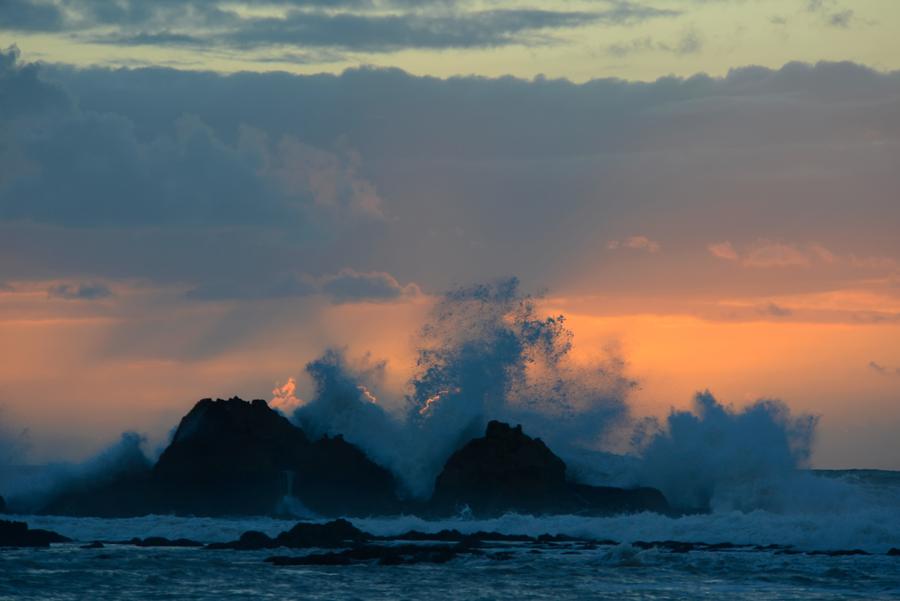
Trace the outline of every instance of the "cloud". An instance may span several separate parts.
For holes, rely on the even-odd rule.
[[[113,3],[90,0],[64,0],[61,6],[39,0],[14,0],[0,7],[0,16],[7,30],[67,31],[90,41],[119,45],[186,46],[197,48],[332,48],[352,51],[393,52],[409,48],[443,49],[505,46],[512,44],[546,44],[555,38],[542,32],[579,27],[592,23],[629,24],[657,17],[676,16],[677,12],[624,1],[609,2],[603,9],[587,11],[560,11],[522,8],[510,2],[488,10],[474,10],[464,3],[430,2],[411,5],[405,2],[353,1],[281,1],[269,6],[277,9],[263,16],[251,9],[251,3],[206,2],[195,0],[174,0],[163,3],[149,3],[129,0]]]
[[[773,302],[770,302],[759,309],[759,312],[764,315],[775,317],[785,317],[790,316],[794,313],[791,309],[781,306]]]
[[[395,277],[385,272],[362,272],[347,268],[336,273],[317,278],[306,274],[291,274],[279,276],[273,280],[249,284],[236,282],[217,282],[203,283],[187,292],[187,298],[200,301],[239,300],[244,301],[322,296],[337,304],[360,302],[376,302],[397,300],[403,298],[412,298],[421,294],[420,288],[414,283],[401,285]]]
[[[301,297],[310,290],[290,277],[317,279],[349,266],[361,273],[382,272],[430,291],[516,271],[529,286],[558,288],[579,280],[593,292],[678,294],[702,288],[726,295],[753,287],[753,298],[785,298],[795,292],[844,285],[848,278],[885,271],[900,251],[893,241],[900,208],[884,200],[884,192],[900,186],[891,151],[900,144],[896,98],[900,91],[900,76],[845,63],[737,69],[722,77],[663,78],[649,83],[602,79],[581,84],[545,78],[419,77],[394,69],[359,68],[339,74],[240,73],[227,75],[160,68],[84,69],[24,64],[11,52],[3,55],[0,160],[0,280],[68,281],[88,274],[105,282],[135,277],[193,292],[193,297]],[[680,250],[729,241],[739,264],[781,263],[754,241],[761,231],[769,241],[801,253],[811,268],[721,270],[708,263],[689,263]],[[636,269],[618,255],[651,251],[662,242],[665,246]],[[606,277],[588,282],[584,274],[602,268]],[[845,202],[852,190],[853,211]]]
[[[642,235],[637,235],[626,238],[622,240],[612,240],[607,243],[607,249],[611,250],[626,249],[644,251],[650,253],[655,253],[659,251],[661,247],[659,243]]]
[[[835,0],[808,0],[807,5],[807,11],[821,16],[825,24],[830,26],[844,29],[849,28],[855,18],[855,12],[851,9],[847,9],[841,8]]]
[[[650,37],[635,38],[627,42],[621,42],[612,44],[607,47],[607,52],[613,56],[622,58],[633,54],[649,52],[661,52],[674,54],[680,56],[695,54],[701,51],[704,43],[701,34],[692,28],[683,33],[675,43],[659,42]]]
[[[390,274],[382,272],[373,272],[365,273],[346,269],[333,276],[329,276],[323,279],[321,285],[321,290],[335,302],[340,303],[370,301],[384,301],[393,300],[406,296],[415,296],[421,293],[419,289],[415,284],[402,285]]]
[[[101,283],[90,282],[88,283],[71,284],[65,283],[52,286],[47,290],[48,297],[66,300],[96,300],[106,298],[113,296],[113,292],[105,285]]]
[[[752,245],[746,252],[743,259],[743,264],[748,267],[760,268],[783,267],[807,267],[810,263],[810,258],[806,253],[792,245],[761,239]]]
[[[33,0],[5,0],[0,6],[0,29],[10,29],[20,31],[56,31],[62,28],[64,20],[64,13],[56,4],[49,2],[41,2]]]
[[[37,66],[17,64],[17,50],[11,50],[0,61],[0,79],[9,91],[0,123],[8,133],[0,143],[0,154],[16,165],[0,181],[0,219],[83,226],[104,225],[144,226],[170,223],[199,224],[281,225],[297,229],[327,227],[323,222],[341,214],[381,219],[381,201],[373,185],[356,175],[356,157],[350,149],[334,152],[311,147],[288,135],[276,141],[261,131],[237,124],[237,135],[228,141],[198,117],[183,115],[147,139],[139,135],[132,120],[120,115],[79,109],[63,90],[40,79]]]
[[[878,374],[884,376],[891,376],[895,375],[900,376],[900,368],[895,368],[893,369],[878,363],[874,361],[870,361],[868,364],[869,368]]]
[[[712,243],[707,246],[708,251],[715,257],[721,259],[732,261],[735,261],[739,258],[737,253],[733,246],[729,241],[718,243]]]
[[[739,253],[730,242],[711,243],[707,247],[708,252],[716,258],[737,262],[746,267],[763,269],[770,268],[808,267],[815,264],[822,265],[843,266],[865,270],[891,270],[897,268],[897,261],[889,257],[860,257],[854,254],[839,256],[819,243],[799,244],[776,242],[765,239],[758,239],[746,247],[744,251]]]

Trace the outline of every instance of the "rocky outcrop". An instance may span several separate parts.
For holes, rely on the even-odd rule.
[[[71,539],[51,531],[39,529],[30,529],[26,523],[13,521],[0,520],[0,547],[48,547],[52,543],[56,543],[71,542]]]
[[[396,512],[395,479],[391,473],[374,463],[358,448],[339,437],[309,441],[304,432],[272,409],[262,399],[248,403],[236,397],[229,400],[202,399],[182,420],[169,446],[163,453],[153,471],[153,479],[166,506],[175,512],[211,515],[238,514],[271,514],[283,498],[291,494],[305,506],[320,515],[368,515]]]
[[[324,524],[308,523],[300,522],[289,530],[281,533],[274,538],[257,531],[248,531],[242,534],[239,540],[226,543],[215,543],[207,546],[212,549],[256,550],[283,547],[296,549],[301,548],[340,548],[357,545],[371,539],[372,536],[360,530],[344,519],[338,519]]]
[[[523,433],[521,426],[512,427],[504,423],[493,421],[488,424],[485,436],[471,441],[451,456],[436,481],[431,507],[435,513],[450,514],[467,508],[476,515],[488,516],[511,512],[536,514],[573,513],[597,515],[645,511],[668,511],[668,504],[660,492],[649,488],[627,489],[571,484],[566,479],[566,465],[539,439],[532,438]]]
[[[180,514],[210,515],[267,514],[274,512],[279,500],[288,493],[288,473],[310,446],[303,432],[260,400],[249,403],[237,398],[227,400],[203,399],[182,419],[169,446],[164,450],[153,470],[153,480],[165,508]]]
[[[139,452],[122,457],[89,475],[73,478],[61,484],[39,511],[46,514],[109,517],[120,517],[161,513],[189,515],[272,515],[289,495],[311,511],[324,516],[363,516],[399,512],[399,503],[395,495],[396,481],[391,473],[373,462],[359,449],[339,436],[310,441],[301,429],[272,409],[262,400],[247,402],[237,397],[227,400],[203,399],[182,419],[169,445],[154,466]]]
[[[74,478],[59,488],[42,510],[44,514],[113,517],[166,513],[186,515],[273,515],[287,503],[298,504],[319,515],[332,517],[382,515],[405,513],[448,515],[467,508],[477,515],[496,515],[511,511],[533,514],[572,513],[595,515],[643,511],[668,512],[668,506],[660,491],[648,488],[626,489],[575,484],[566,480],[566,464],[539,439],[526,436],[521,428],[494,421],[488,424],[485,436],[469,442],[450,457],[436,481],[433,498],[426,502],[401,502],[396,495],[396,481],[392,473],[370,460],[360,449],[339,436],[310,440],[303,431],[260,399],[250,402],[236,398],[199,401],[181,421],[170,443],[154,466],[144,457],[137,440],[128,439],[123,451],[90,475]],[[266,546],[265,535],[259,534],[244,543]]]

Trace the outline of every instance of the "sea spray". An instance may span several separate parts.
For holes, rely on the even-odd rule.
[[[635,383],[624,375],[624,361],[612,354],[593,366],[578,365],[571,358],[572,336],[563,316],[540,317],[533,298],[522,293],[515,278],[491,284],[461,288],[448,292],[434,307],[430,320],[421,332],[416,372],[409,385],[409,394],[400,402],[382,403],[369,390],[378,388],[378,379],[383,376],[384,363],[354,368],[340,350],[329,350],[305,368],[315,385],[314,397],[297,409],[293,418],[306,430],[316,434],[341,434],[398,474],[413,497],[428,497],[435,478],[450,454],[469,439],[481,435],[488,420],[495,419],[524,425],[525,430],[542,437],[554,448],[563,452],[602,445],[612,431],[630,422],[626,396]],[[397,413],[385,407],[404,407]]]

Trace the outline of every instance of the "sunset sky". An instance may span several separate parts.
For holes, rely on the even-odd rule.
[[[436,298],[451,287],[516,275],[548,314],[565,313],[580,358],[613,352],[639,385],[629,400],[635,414],[663,416],[706,388],[736,408],[761,398],[781,398],[796,412],[820,415],[814,466],[900,468],[900,3],[893,0],[589,0],[569,2],[410,0],[277,0],[255,3],[190,0],[7,0],[0,2],[0,227],[0,429],[10,438],[25,429],[28,462],[85,458],[131,428],[158,445],[194,401],[205,396],[271,398],[273,389],[296,377],[301,397],[309,391],[302,367],[330,346],[344,347],[351,358],[388,359],[385,392],[399,399],[414,367],[416,336]]]

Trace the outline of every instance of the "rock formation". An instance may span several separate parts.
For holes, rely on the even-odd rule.
[[[182,419],[170,445],[163,453],[153,470],[153,479],[165,506],[178,513],[214,515],[235,514],[272,514],[283,498],[291,494],[309,509],[321,515],[365,515],[389,513],[396,510],[395,481],[391,473],[371,461],[361,450],[338,437],[309,441],[303,431],[259,400],[248,403],[238,398],[227,400],[203,399]]]
[[[522,432],[521,426],[514,427],[492,420],[487,427],[485,436],[471,441],[451,456],[437,479],[431,505],[435,513],[452,514],[466,507],[476,515],[487,516],[511,512],[538,514],[559,513],[604,514],[647,511],[665,512],[669,509],[666,500],[658,490],[646,488],[628,489],[571,484],[566,479],[566,465],[539,439],[531,438]]]
[[[38,529],[30,529],[26,523],[13,521],[0,520],[0,547],[47,547],[52,543],[70,542],[71,539],[51,531]]]
[[[450,457],[437,480],[431,501],[401,502],[397,497],[395,476],[368,458],[359,448],[337,436],[311,441],[303,431],[261,400],[249,402],[234,398],[227,400],[201,399],[181,421],[169,445],[154,466],[143,456],[137,443],[126,447],[131,450],[92,476],[73,480],[62,486],[43,508],[42,513],[110,517],[167,513],[186,515],[273,515],[288,499],[319,515],[333,517],[416,513],[430,515],[452,515],[466,507],[477,515],[496,515],[512,511],[531,514],[576,513],[593,515],[643,511],[669,511],[662,493],[650,488],[628,489],[579,485],[566,480],[566,464],[540,440],[525,435],[520,428],[495,421],[489,422],[485,436],[469,442]],[[262,535],[243,543],[267,545]]]

